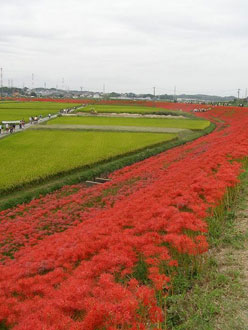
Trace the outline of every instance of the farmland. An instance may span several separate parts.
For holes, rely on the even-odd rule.
[[[19,134],[13,135],[0,141],[1,158],[0,183],[0,189],[5,189],[60,173],[108,159],[121,154],[125,154],[135,150],[144,148],[150,145],[168,141],[177,137],[173,134],[125,133],[101,132],[52,131],[28,131]]]
[[[178,138],[177,133],[177,128],[181,129],[202,130],[208,128],[210,122],[205,120],[196,119],[198,120],[178,118],[177,119],[169,118],[165,119],[135,118],[79,117],[60,117],[54,120],[50,120],[47,125],[37,126],[32,126],[35,130],[29,130],[0,141],[0,147],[2,158],[2,163],[0,181],[0,191],[7,191],[28,183],[41,182],[56,175],[69,173],[71,171],[112,159],[113,157],[120,156],[164,142],[165,144],[170,141]],[[1,105],[0,114],[4,115],[4,119],[16,118],[17,113],[28,116],[32,113],[42,113],[44,114],[56,112],[62,108],[69,108],[74,105],[68,103],[46,102],[8,102]],[[122,132],[118,125],[126,127],[129,132],[132,132],[132,127],[142,128],[143,127],[151,128],[152,133],[136,132],[134,133]],[[95,125],[101,127],[106,126],[105,132],[89,132],[87,128],[91,129],[89,125]],[[143,109],[145,107],[128,106],[129,110],[133,111]],[[163,130],[157,134],[155,128],[169,128],[168,132]],[[80,125],[86,125],[86,131],[80,131]],[[112,111],[117,106],[109,105],[106,107]],[[116,128],[116,132],[111,132],[111,127]],[[36,130],[42,128],[44,130]],[[18,170],[22,168],[21,172]]]
[[[202,309],[194,306],[193,319],[189,321],[184,311],[194,305],[188,306],[188,291],[192,291],[192,281],[202,276],[202,272],[214,259],[209,260],[207,252],[230,224],[233,202],[237,199],[241,175],[247,167],[248,155],[248,108],[216,107],[209,112],[196,114],[201,118],[197,122],[205,125],[214,119],[216,128],[212,133],[120,169],[109,174],[109,182],[89,187],[81,183],[71,185],[26,203],[0,212],[0,327],[10,329],[39,329],[110,330],[186,329],[201,329],[195,322],[200,318],[202,329],[210,328],[208,316],[202,318]],[[0,141],[0,146],[5,168],[9,168],[16,181],[26,170],[29,161],[32,169],[26,174],[27,180],[34,179],[33,171],[36,176],[45,178],[47,172],[66,171],[79,165],[104,159],[104,152],[114,158],[120,150],[124,153],[165,141],[169,143],[175,136],[162,134],[64,131],[43,129],[26,131],[9,137]],[[59,118],[53,121],[65,125],[75,125],[86,118]],[[222,275],[212,295],[220,295],[224,288],[225,280]],[[172,104],[175,109],[184,108],[183,104]],[[213,307],[209,313],[218,315],[219,311]],[[193,110],[194,105],[185,105],[187,111]],[[125,118],[110,118],[116,120],[114,126]],[[185,299],[184,305],[177,306],[184,295]],[[102,118],[96,117],[89,120],[99,120],[102,125]],[[8,179],[7,171],[0,176]],[[140,122],[141,127],[147,119],[142,118]]]
[[[5,101],[0,103],[0,121],[22,120],[23,118],[27,122],[29,121],[29,117],[42,115],[43,117],[48,115],[49,113],[52,114],[56,113],[60,110],[66,108],[70,108],[79,105],[77,104],[67,103],[45,102],[11,102]]]
[[[159,108],[152,106],[131,105],[123,105],[109,104],[103,105],[95,104],[93,105],[87,105],[81,108],[77,109],[76,113],[77,112],[88,112],[95,111],[99,113],[133,113],[142,114],[158,112],[166,112],[166,110],[161,108]],[[180,115],[180,112],[174,111],[174,115]]]
[[[109,117],[61,117],[52,120],[48,122],[48,125],[58,124],[65,125],[65,124],[70,125],[93,125],[122,126],[155,127],[180,128],[194,130],[199,130],[207,128],[210,124],[210,122],[206,120],[180,119],[182,118],[174,119],[169,118],[167,119],[160,119],[156,118],[152,119],[148,118],[127,118],[123,117],[119,118]]]

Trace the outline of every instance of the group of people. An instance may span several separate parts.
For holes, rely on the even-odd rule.
[[[84,105],[75,106],[71,108],[67,108],[60,110],[60,114],[68,114],[79,108],[86,106],[83,104]]]
[[[206,112],[212,110],[212,108],[210,107],[208,108],[198,108],[200,109],[196,108],[192,111],[194,112]]]
[[[39,120],[43,118],[43,116],[42,115],[38,115],[40,116],[29,117],[29,122],[30,124],[37,123],[38,123]],[[50,120],[51,117],[51,114],[49,112],[48,116]]]
[[[61,115],[62,114],[67,114],[71,112],[73,110],[69,108],[70,109],[66,109],[60,110]]]
[[[29,120],[30,124],[37,123],[40,118],[41,120],[42,116],[43,115],[38,115],[40,116],[29,117]]]
[[[22,120],[18,121],[7,122],[7,121],[0,122],[0,135],[2,134],[13,133],[16,131],[16,127],[19,127],[19,130],[23,129],[25,125],[25,122],[23,118]],[[44,117],[42,115],[38,115],[40,116],[29,117],[29,123],[31,124],[36,123],[40,122],[38,121]],[[50,119],[52,115],[49,113],[48,115],[49,119]]]
[[[25,123],[24,119],[22,120],[20,120],[18,124],[14,123],[5,123],[4,125],[0,123],[0,134],[7,133],[11,133],[15,132],[17,124],[19,127],[19,129],[23,129],[25,125]]]

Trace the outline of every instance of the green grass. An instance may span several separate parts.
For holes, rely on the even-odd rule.
[[[155,107],[150,107],[134,105],[130,106],[124,105],[88,105],[80,109],[76,110],[76,112],[89,112],[92,110],[94,110],[100,113],[112,113],[110,112],[117,113],[134,113],[143,114],[148,113],[146,114],[153,113],[164,113],[176,115],[191,116],[193,116],[189,114],[180,112],[181,111],[169,110],[163,109]]]
[[[47,177],[99,162],[109,159],[121,154],[125,154],[156,144],[176,138],[175,134],[134,133],[96,132],[62,131],[48,131],[44,130],[40,131],[28,131],[10,136],[0,141],[1,164],[0,175],[0,190],[7,190],[26,183],[43,179]]]
[[[128,126],[151,127],[174,128],[179,128],[195,130],[200,130],[204,129],[210,125],[210,121],[203,120],[181,119],[182,118],[174,119],[162,119],[156,118],[152,119],[148,118],[130,118],[122,117],[124,118],[114,117],[61,117],[50,121],[46,124],[51,125],[55,124],[82,125],[95,125],[118,126]]]
[[[0,102],[0,122],[4,121],[13,120],[20,120],[24,119],[27,122],[30,116],[40,116],[38,115],[46,116],[50,113],[52,114],[56,113],[60,110],[66,108],[71,108],[80,104],[68,103],[46,102]]]
[[[151,107],[139,106],[113,105],[88,105],[76,111],[79,112],[89,112],[93,109],[98,112],[117,112],[137,113],[142,113],[156,111],[157,113],[158,109],[159,108]]]

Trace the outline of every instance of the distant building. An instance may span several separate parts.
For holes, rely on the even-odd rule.
[[[131,98],[130,97],[122,96],[119,96],[115,97],[110,97],[110,99],[115,100],[130,100]]]
[[[93,96],[94,99],[100,99],[101,97],[102,96],[98,93],[95,93]]]
[[[177,98],[178,103],[179,102],[198,104],[203,104],[207,102],[210,102],[208,101],[203,101],[198,99],[188,98]]]

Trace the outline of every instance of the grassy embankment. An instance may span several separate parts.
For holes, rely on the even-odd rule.
[[[65,125],[95,125],[118,126],[127,126],[150,127],[173,128],[178,128],[194,130],[201,130],[207,128],[210,124],[210,122],[206,120],[180,119],[182,118],[175,119],[145,118],[141,118],[109,117],[59,117],[48,122],[47,124],[50,125],[58,124]]]
[[[248,319],[247,309],[248,305],[247,291],[248,287],[247,257],[248,239],[248,227],[247,223],[248,211],[248,178],[247,161],[245,165],[246,170],[240,177],[241,183],[233,188],[229,188],[221,204],[214,210],[214,214],[207,219],[209,226],[208,240],[210,244],[210,250],[202,259],[202,261],[198,268],[179,269],[178,274],[174,279],[174,285],[177,289],[167,299],[167,330],[214,330],[219,329],[234,330],[243,330],[248,329],[247,323]]]

